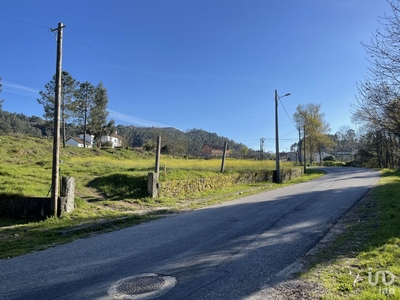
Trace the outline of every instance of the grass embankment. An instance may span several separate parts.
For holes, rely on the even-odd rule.
[[[183,198],[173,198],[153,199],[147,196],[147,173],[154,170],[154,153],[123,149],[87,149],[68,147],[60,151],[60,167],[62,176],[71,176],[76,177],[75,210],[59,219],[51,218],[45,220],[21,219],[0,219],[0,259],[42,249],[101,231],[113,230],[153,219],[170,210],[178,210],[182,208],[196,208],[275,188],[278,186],[270,183],[250,184],[196,194]],[[52,158],[52,141],[47,139],[23,136],[0,136],[0,198],[19,195],[30,196],[48,196],[51,182]],[[161,180],[178,180],[190,177],[207,176],[220,171],[221,160],[179,159],[161,156]],[[275,163],[271,161],[228,160],[225,165],[226,172],[241,172],[274,169]],[[314,179],[322,174],[311,173],[284,185]],[[142,211],[159,210],[148,214],[140,214]],[[293,164],[283,164],[283,168]]]
[[[321,299],[400,299],[400,284],[398,276],[400,272],[400,171],[383,170],[381,179],[378,186],[366,197],[356,211],[354,220],[344,232],[330,246],[325,248],[316,256],[313,267],[303,275],[305,279],[322,284],[327,289],[327,293]]]

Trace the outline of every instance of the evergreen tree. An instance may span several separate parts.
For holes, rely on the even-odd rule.
[[[75,90],[76,106],[76,114],[78,123],[83,127],[83,133],[84,147],[86,147],[86,134],[89,117],[90,117],[92,108],[94,107],[94,100],[96,93],[96,88],[87,81],[79,84],[79,89]]]
[[[66,122],[73,118],[74,118],[75,108],[76,110],[76,104],[74,100],[74,94],[77,87],[78,83],[68,72],[62,70],[61,89],[60,109],[61,127],[61,131],[63,146],[65,149],[66,133]],[[56,76],[54,75],[51,81],[45,85],[45,90],[39,92],[41,98],[36,100],[44,106],[44,113],[43,117],[52,123],[54,122],[55,93],[56,80]]]
[[[93,100],[93,105],[90,112],[89,123],[89,127],[91,134],[93,134],[98,145],[101,146],[101,136],[107,132],[107,125],[111,125],[109,127],[116,127],[112,124],[107,124],[107,119],[108,113],[107,109],[108,101],[108,95],[107,91],[102,82],[101,81],[95,90],[95,94]]]

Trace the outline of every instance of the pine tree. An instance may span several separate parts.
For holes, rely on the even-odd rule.
[[[89,127],[91,134],[93,134],[98,146],[101,146],[101,136],[106,133],[105,129],[107,126],[107,121],[108,113],[107,109],[108,101],[108,95],[107,91],[102,82],[100,82],[95,90],[95,95],[93,99],[93,104],[92,108],[90,112],[89,123]]]
[[[91,114],[91,111],[94,106],[94,100],[96,92],[96,88],[87,81],[79,84],[79,89],[75,91],[76,105],[76,114],[78,123],[83,126],[83,133],[84,147],[86,147],[86,134],[88,125],[88,121]]]
[[[61,123],[61,131],[63,146],[65,149],[66,133],[66,122],[74,117],[75,113],[76,105],[74,98],[74,94],[77,87],[79,83],[66,71],[62,71],[61,90],[61,107],[60,111]],[[44,106],[44,113],[43,117],[49,121],[49,123],[54,123],[55,90],[55,83],[56,79],[55,74],[51,81],[45,85],[45,91],[39,91],[41,98],[36,100]]]

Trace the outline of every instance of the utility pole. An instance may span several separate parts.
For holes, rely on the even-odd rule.
[[[159,177],[160,162],[161,150],[161,136],[157,136],[156,153],[155,173],[156,175],[157,181],[158,183]]]
[[[304,124],[303,127],[303,150],[304,154],[303,152],[304,158],[304,173],[306,173],[306,151],[305,144],[306,146],[305,140],[306,134],[305,130],[306,126]]]
[[[54,129],[53,152],[52,179],[51,204],[50,208],[51,210],[51,214],[55,217],[57,217],[58,204],[59,182],[59,161],[60,139],[60,109],[61,87],[62,65],[62,36],[64,27],[63,23],[58,23],[58,27],[50,31],[57,31],[57,48],[56,69],[55,96],[54,119]]]
[[[299,126],[298,129],[299,135],[298,150],[298,157],[299,159],[298,158],[299,162],[298,160],[299,164],[301,161],[301,149],[300,145],[301,139],[301,134],[300,130],[301,130]]]
[[[85,93],[84,108],[84,128],[83,139],[84,141],[83,148],[86,148],[86,139],[87,123],[88,105],[88,86],[86,83],[84,88],[85,90],[84,95]],[[90,139],[91,141],[91,138]]]
[[[276,183],[280,183],[280,166],[279,162],[280,158],[279,151],[279,143],[278,124],[278,94],[276,89],[275,92],[275,131],[276,151],[276,174],[275,179]]]
[[[225,168],[225,164],[226,154],[228,148],[228,144],[226,141],[224,144],[223,154],[221,168],[221,173],[223,173]]]
[[[264,149],[263,151],[264,147],[263,149],[264,146],[265,138],[262,137],[260,140],[260,160],[263,160],[264,158]]]
[[[276,152],[276,177],[275,179],[276,183],[280,183],[280,166],[279,159],[280,161],[279,148],[279,143],[278,124],[278,100],[283,97],[290,96],[290,93],[288,93],[283,96],[279,97],[278,94],[277,90],[275,90],[275,132]]]

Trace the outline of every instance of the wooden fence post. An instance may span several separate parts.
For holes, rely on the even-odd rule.
[[[224,144],[223,156],[222,158],[221,173],[225,172],[224,171],[225,165],[225,161],[226,155],[228,144],[226,141]]]

